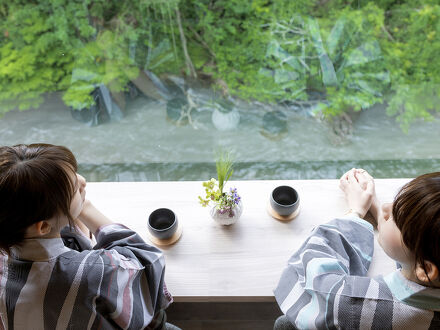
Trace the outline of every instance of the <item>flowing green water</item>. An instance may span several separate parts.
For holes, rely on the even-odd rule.
[[[271,180],[320,179],[337,179],[347,170],[354,167],[363,168],[374,174],[375,178],[408,178],[417,176],[424,173],[440,170],[440,159],[425,159],[421,160],[374,160],[352,161],[313,161],[291,162],[246,162],[235,163],[233,180],[249,180],[262,179]],[[215,176],[215,163],[151,163],[149,164],[102,164],[98,165],[80,164],[79,171],[91,181],[157,181],[206,180]]]
[[[281,108],[287,120],[286,131],[278,137],[270,137],[266,134],[263,118],[271,110],[260,104],[241,104],[238,108],[240,119],[238,126],[232,130],[218,131],[211,121],[212,112],[207,110],[193,113],[196,129],[190,125],[177,127],[166,117],[166,105],[141,97],[130,103],[123,119],[118,122],[110,122],[94,127],[89,127],[73,119],[57,94],[51,94],[40,108],[23,112],[15,111],[7,113],[0,121],[0,145],[41,142],[66,145],[76,154],[81,171],[89,181],[147,181],[170,180],[206,180],[215,175],[214,152],[220,146],[232,149],[236,160],[235,172],[232,179],[314,179],[337,178],[344,172],[352,167],[362,167],[368,170],[376,177],[412,177],[425,172],[440,170],[440,119],[427,123],[415,123],[407,134],[403,133],[394,119],[386,116],[383,107],[379,106],[362,112],[354,124],[354,134],[343,143],[335,143],[335,137],[328,126],[307,114]]]

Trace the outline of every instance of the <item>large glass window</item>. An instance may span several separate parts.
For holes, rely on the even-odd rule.
[[[233,179],[306,179],[337,178],[350,167],[363,167],[378,177],[409,177],[440,169],[439,141],[440,137],[439,101],[440,63],[440,6],[437,0],[350,0],[276,0],[167,0],[99,1],[49,0],[23,1],[11,0],[0,5],[0,145],[40,142],[67,145],[77,156],[81,171],[91,181],[206,180],[215,174],[214,153],[219,147],[231,150],[236,162]]]

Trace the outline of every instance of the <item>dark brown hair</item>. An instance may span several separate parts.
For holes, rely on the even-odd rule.
[[[22,144],[11,147],[0,147],[0,249],[8,254],[12,245],[20,243],[24,238],[26,229],[31,225],[40,221],[63,215],[67,216],[70,226],[74,221],[70,214],[70,205],[76,189],[76,180],[77,162],[71,151],[65,147],[46,144],[34,144],[26,145]],[[72,173],[76,179],[72,182]]]
[[[439,241],[440,233],[440,171],[422,175],[414,179],[402,187],[396,196],[394,200],[392,211],[393,218],[402,235],[403,244],[414,254],[416,265],[419,264],[425,269],[424,261],[429,261],[435,264],[440,270],[440,245]]]

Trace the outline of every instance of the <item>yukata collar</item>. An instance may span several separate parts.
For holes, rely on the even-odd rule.
[[[61,238],[35,238],[31,239],[24,239],[23,242],[18,245],[11,246],[11,257],[15,259],[33,261],[37,262],[42,261],[48,261],[55,258],[64,253],[71,250],[65,246]]]
[[[424,286],[409,280],[403,276],[400,269],[383,277],[393,295],[399,300],[411,306],[427,310],[440,311],[440,288],[433,288]]]

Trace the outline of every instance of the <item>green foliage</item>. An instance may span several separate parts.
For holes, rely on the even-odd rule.
[[[14,108],[25,109],[38,106],[42,101],[43,93],[55,91],[65,91],[63,99],[66,103],[74,108],[79,109],[90,106],[93,102],[90,92],[100,84],[106,84],[112,93],[125,90],[127,82],[137,77],[140,68],[144,68],[146,55],[145,47],[154,47],[153,42],[160,42],[147,37],[152,33],[149,21],[145,19],[153,11],[157,12],[165,7],[169,11],[177,6],[178,1],[121,1],[43,0],[25,3],[16,0],[0,5],[0,30],[2,34],[0,40],[0,115]],[[160,54],[156,53],[151,57],[151,64],[158,60]],[[137,63],[138,58],[143,58],[143,63]]]
[[[436,90],[440,67],[438,57],[440,29],[438,16],[439,4],[434,0],[402,1],[383,0],[377,1],[278,1],[274,2],[264,1],[243,2],[239,1],[219,1],[213,2],[201,1],[182,2],[180,6],[193,30],[195,29],[216,56],[199,50],[196,55],[198,68],[228,86],[230,93],[245,99],[254,99],[267,102],[317,102],[311,95],[311,91],[322,95],[315,109],[330,117],[368,108],[377,103],[389,102],[388,114],[396,116],[403,129],[407,129],[410,123],[418,118],[430,119],[435,110]],[[208,56],[203,66],[203,56]],[[198,43],[194,38],[191,43]]]
[[[220,150],[217,155],[216,164],[217,177],[220,191],[223,195],[223,190],[224,186],[233,174],[233,161],[230,153],[226,151],[222,150]]]
[[[438,88],[438,85],[434,85],[430,83],[423,83],[416,85],[400,85],[391,99],[389,106],[387,109],[387,113],[391,115],[397,115],[397,120],[400,124],[403,130],[407,131],[411,122],[417,119],[422,119],[428,121],[433,120],[433,115],[430,113],[434,111],[439,111],[438,105],[440,100]]]
[[[225,81],[231,94],[247,99],[253,98],[264,101],[276,101],[279,93],[279,87],[273,79],[267,77],[261,69],[265,66],[267,46],[271,39],[270,33],[264,25],[283,17],[288,17],[298,12],[304,12],[311,7],[311,1],[297,1],[293,2],[281,1],[274,2],[265,0],[254,1],[228,0],[222,0],[213,2],[201,0],[197,0],[186,6],[182,6],[182,11],[186,18],[186,23],[191,26],[191,30],[196,30],[215,55],[215,58],[205,58],[205,65],[202,69],[206,74],[211,74],[215,80]],[[196,38],[191,38],[190,42],[201,47]],[[214,60],[215,66],[210,65]]]
[[[20,109],[26,109],[32,106],[38,106],[42,101],[42,93],[57,90],[58,86],[66,75],[73,58],[67,50],[71,47],[68,43],[70,31],[60,17],[56,16],[60,10],[55,3],[46,2],[37,4],[31,3],[20,4],[16,2],[8,5],[3,5],[0,17],[0,29],[3,33],[0,42],[0,99],[1,105],[0,114],[16,107]],[[60,4],[65,6],[64,10],[67,15],[78,14],[72,17],[76,24],[84,19],[78,9],[78,3],[66,3]],[[83,34],[90,33],[86,29]]]
[[[387,91],[390,83],[389,73],[381,49],[379,41],[382,32],[380,28],[383,24],[383,11],[371,2],[364,7],[355,11],[345,9],[336,13],[330,14],[328,19],[323,20],[323,26],[328,28],[323,30],[327,46],[329,62],[334,65],[335,83],[331,85],[325,82],[325,66],[321,62],[321,70],[323,77],[323,83],[326,88],[328,102],[329,106],[324,110],[324,114],[337,115],[350,110],[358,111],[366,109],[379,102]]]
[[[436,1],[417,1],[405,3],[393,9],[389,18],[389,29],[393,36],[394,40],[384,46],[387,53],[388,64],[393,83],[392,88],[393,93],[389,99],[388,115],[397,115],[397,119],[404,130],[408,129],[410,123],[419,118],[426,120],[432,120],[434,112],[440,111],[438,105],[440,101],[439,89],[440,79],[440,59],[438,55],[440,51],[440,4]]]
[[[145,0],[126,1],[108,0],[38,0],[30,2],[13,0],[0,3],[0,115],[14,108],[25,109],[39,106],[45,92],[64,91],[63,101],[77,110],[93,104],[91,93],[99,84],[104,84],[113,92],[124,92],[129,81],[135,79],[141,70],[147,69],[159,76],[189,74],[184,45],[199,77],[209,77],[214,87],[246,100],[308,104],[325,116],[331,117],[368,108],[377,103],[388,103],[387,113],[397,118],[404,130],[416,119],[431,120],[439,110],[440,58],[440,3],[436,0],[311,0],[252,0]],[[186,44],[181,39],[181,32],[186,36]]]
[[[279,92],[284,90],[284,94],[278,93],[278,97],[282,97],[282,101],[308,100],[308,93],[313,89],[327,94],[323,110],[324,114],[332,116],[338,115],[349,110],[359,111],[363,108],[367,108],[380,100],[389,83],[389,77],[377,39],[378,33],[377,26],[381,25],[381,10],[372,5],[356,11],[345,9],[320,20],[308,17],[295,16],[287,22],[275,22],[271,27],[272,39],[267,50],[267,54],[271,59],[266,68],[266,72],[273,76]]]

